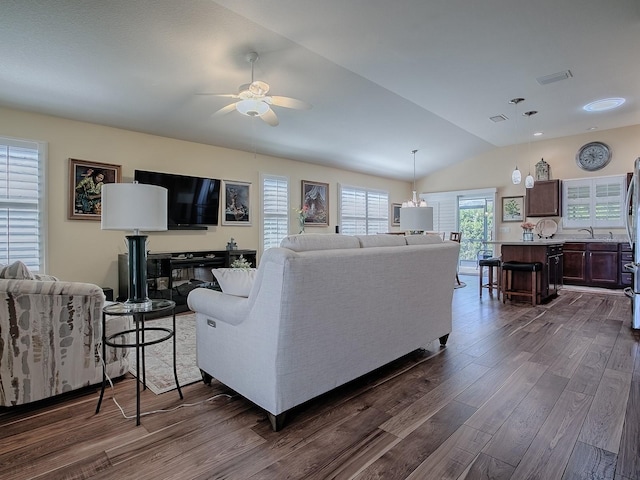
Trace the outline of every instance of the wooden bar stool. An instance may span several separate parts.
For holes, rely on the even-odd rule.
[[[538,274],[542,269],[542,262],[521,262],[511,261],[502,263],[502,289],[503,303],[506,303],[507,298],[511,299],[512,296],[519,296],[530,297],[533,306],[537,305],[539,296],[538,287]],[[531,286],[530,290],[520,289],[513,288],[513,274],[516,272],[529,272],[531,275]]]
[[[479,272],[479,296],[482,298],[483,288],[488,288],[490,296],[493,294],[493,290],[497,290],[498,299],[500,298],[502,269],[501,267],[502,263],[500,259],[501,258],[494,257],[490,258],[482,259],[478,260]],[[488,283],[483,283],[483,273],[484,267],[488,267]],[[494,267],[496,270],[496,276],[494,281]]]

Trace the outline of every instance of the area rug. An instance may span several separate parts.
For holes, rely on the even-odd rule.
[[[201,380],[201,375],[196,363],[195,334],[195,314],[189,313],[176,316],[176,360],[178,379],[181,387]],[[176,388],[173,370],[173,358],[172,339],[161,343],[145,347],[146,383],[147,387],[156,394],[167,392]],[[150,327],[161,327],[172,328],[172,317],[165,317],[146,321],[145,326]],[[129,356],[130,367],[129,372],[136,376],[136,361],[135,350],[131,349]],[[146,339],[156,338],[162,333],[147,332]]]

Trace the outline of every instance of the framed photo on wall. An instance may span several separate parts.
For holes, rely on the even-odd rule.
[[[391,226],[400,226],[400,209],[402,206],[402,204],[396,203],[392,203],[391,206]]]
[[[302,208],[307,207],[307,215],[304,221],[305,226],[329,226],[329,184],[302,180]]]
[[[223,180],[223,206],[222,225],[251,226],[251,214],[250,210],[251,188],[251,183],[237,181]]]
[[[502,197],[502,222],[520,222],[524,220],[524,196],[515,196],[511,197]]]
[[[69,201],[68,218],[78,220],[101,220],[101,191],[104,184],[121,182],[121,166],[117,165],[80,160],[69,158]]]

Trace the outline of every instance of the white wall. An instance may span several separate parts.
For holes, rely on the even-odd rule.
[[[555,139],[532,141],[530,147],[528,144],[498,148],[480,156],[468,159],[447,169],[442,170],[421,179],[417,184],[418,192],[433,192],[463,190],[492,187],[497,188],[497,204],[495,214],[498,240],[516,240],[521,238],[522,231],[518,223],[502,223],[501,197],[526,195],[524,179],[529,170],[528,164],[530,160],[531,172],[535,176],[534,165],[543,158],[550,166],[550,179],[571,179],[622,174],[633,171],[634,160],[640,156],[640,125],[630,127],[592,132],[579,135]],[[575,161],[575,155],[581,146],[591,141],[601,141],[609,145],[613,152],[611,162],[601,170],[594,172],[587,172],[579,168]],[[522,175],[522,183],[518,185],[511,184],[511,174],[517,162]],[[553,217],[559,224],[561,229],[561,218]],[[623,233],[621,229],[613,233]]]
[[[291,194],[291,208],[299,208],[301,201],[301,179],[329,183],[329,227],[307,228],[312,232],[334,232],[338,219],[337,183],[340,183],[389,191],[391,202],[399,203],[410,194],[410,183],[393,180],[279,158],[228,149],[188,142],[20,111],[0,108],[0,136],[48,142],[48,181],[47,185],[48,221],[48,273],[66,280],[83,281],[111,287],[117,292],[117,254],[127,252],[123,232],[101,230],[99,221],[67,219],[69,196],[69,158],[122,165],[123,181],[132,181],[134,169],[142,169],[251,182],[252,186],[251,206],[253,217],[252,227],[219,226],[209,227],[207,231],[177,231],[149,233],[149,250],[154,251],[223,250],[232,236],[240,248],[258,249],[260,243],[259,214],[259,173],[287,176],[290,180]],[[292,215],[290,233],[297,233],[297,219]]]

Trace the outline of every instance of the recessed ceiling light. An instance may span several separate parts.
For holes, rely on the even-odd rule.
[[[623,98],[607,98],[605,99],[597,100],[590,103],[582,107],[586,112],[596,112],[610,110],[618,107],[625,103],[626,100]]]
[[[536,132],[532,135],[537,136],[542,136],[543,134],[543,132]]]

